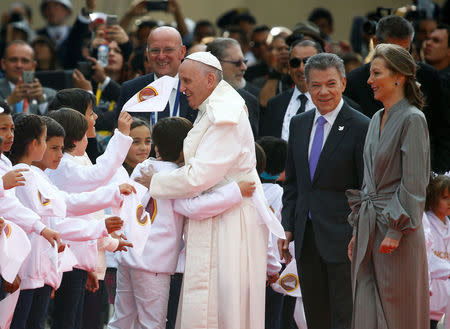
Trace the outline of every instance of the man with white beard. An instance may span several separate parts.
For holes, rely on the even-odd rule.
[[[258,136],[259,119],[260,113],[259,103],[257,96],[259,92],[258,88],[250,84],[244,79],[244,75],[247,69],[246,61],[245,59],[239,43],[235,39],[229,38],[217,38],[208,44],[206,50],[219,59],[223,72],[223,79],[231,85],[241,96],[245,101],[249,114],[249,119],[252,129],[254,137]]]

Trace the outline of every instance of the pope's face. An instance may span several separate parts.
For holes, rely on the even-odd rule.
[[[208,74],[203,70],[202,65],[192,60],[185,60],[180,66],[179,74],[180,84],[180,92],[182,92],[186,95],[189,105],[193,109],[197,109],[204,102],[211,92],[208,86]]]

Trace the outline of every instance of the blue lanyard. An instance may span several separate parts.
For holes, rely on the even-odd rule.
[[[177,87],[176,97],[172,113],[172,116],[177,116],[179,104],[180,94],[179,88],[180,86],[180,82],[179,80]],[[153,126],[156,122],[156,116],[155,112],[151,112],[151,125]]]
[[[177,86],[177,88],[176,97],[174,106],[172,114],[172,116],[177,116],[178,109],[179,105],[180,93],[179,89],[180,87],[180,79]]]
[[[155,117],[155,112],[151,112],[150,114],[151,124],[152,128],[154,126],[156,122],[154,121],[156,120]]]

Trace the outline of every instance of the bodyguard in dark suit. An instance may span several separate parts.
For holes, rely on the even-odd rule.
[[[309,57],[322,52],[321,46],[310,40],[306,40],[298,42],[294,42],[290,49],[288,66],[289,74],[294,82],[295,87],[275,96],[269,100],[266,108],[262,111],[261,115],[260,136],[274,136],[287,140],[289,135],[289,125],[292,117],[306,111],[314,108],[307,86],[304,71],[306,61]]]
[[[431,66],[421,62],[417,62],[419,67],[416,74],[416,78],[425,97],[425,104],[423,111],[426,117],[430,135],[431,157],[432,170],[439,171],[445,170],[441,166],[449,151],[445,139],[448,135],[448,126],[441,124],[445,121],[445,110],[441,104],[442,98],[439,75],[437,71]],[[370,73],[370,62],[360,67],[351,71],[347,76],[347,86],[344,94],[356,102],[361,106],[361,112],[370,118],[380,109],[383,107],[382,103],[374,99],[373,91],[367,83]],[[373,39],[374,46],[381,43],[389,43],[398,45],[409,51],[414,32],[412,25],[406,20],[399,16],[391,15],[393,16],[387,16],[380,20],[377,26],[375,37]]]
[[[345,195],[347,189],[361,186],[363,178],[363,149],[365,137],[369,122],[368,118],[344,103],[342,96],[346,81],[343,61],[336,55],[323,53],[310,57],[306,65],[305,73],[312,99],[316,109],[298,115],[291,119],[286,167],[286,177],[283,199],[282,222],[286,232],[286,240],[279,240],[280,253],[289,260],[291,256],[288,249],[289,242],[295,240],[295,251],[305,312],[308,328],[315,329],[347,329],[351,327],[352,302],[350,264],[347,255],[347,247],[352,235],[351,227],[347,222],[347,217],[350,211]]]
[[[306,81],[304,69],[307,58],[324,51],[319,44],[310,40],[298,41],[293,43],[290,50],[288,67],[290,75],[295,84],[295,87],[275,96],[269,100],[266,108],[261,110],[260,127],[260,136],[272,136],[281,138],[287,140],[289,136],[289,127],[290,121],[293,116],[315,108],[310,95]],[[358,105],[352,101],[348,103],[353,107]]]
[[[151,68],[154,73],[148,74],[123,83],[120,90],[120,94],[116,109],[117,118],[123,106],[129,99],[142,89],[155,80],[155,77],[161,77],[165,75],[176,77],[178,73],[178,69],[185,54],[186,48],[182,43],[180,34],[175,28],[164,26],[155,29],[150,33],[147,42],[147,58]],[[165,110],[162,112],[154,114],[153,124],[160,118],[172,116],[179,116],[184,117],[194,123],[198,111],[195,111],[189,107],[186,96],[179,91],[179,84],[172,92]],[[142,117],[148,121],[151,115],[150,113],[132,113],[130,114]]]

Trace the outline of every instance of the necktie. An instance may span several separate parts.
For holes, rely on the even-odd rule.
[[[320,155],[323,143],[324,133],[324,125],[327,121],[326,120],[323,116],[319,116],[317,125],[312,144],[309,160],[310,174],[311,180],[313,179],[314,175]]]
[[[164,111],[158,113],[158,120],[161,120],[159,119],[170,117],[170,106],[169,102],[168,102],[164,110]]]
[[[298,97],[299,101],[300,99],[301,104],[296,114],[299,114],[304,112],[306,107],[306,104],[308,100],[307,96],[304,94],[300,94]]]

